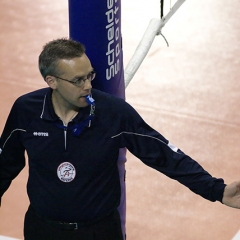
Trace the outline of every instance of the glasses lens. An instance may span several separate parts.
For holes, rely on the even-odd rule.
[[[96,76],[96,72],[92,71],[94,72],[91,72],[88,76],[88,80],[92,81],[95,77]]]

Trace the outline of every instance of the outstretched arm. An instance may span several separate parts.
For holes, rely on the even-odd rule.
[[[230,184],[225,187],[223,196],[222,203],[230,207],[237,208],[239,208],[240,210],[240,181],[237,181]]]

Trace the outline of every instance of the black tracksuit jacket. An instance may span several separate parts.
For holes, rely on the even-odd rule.
[[[88,121],[82,132],[77,136],[73,134],[75,127],[81,125],[89,116],[91,106],[81,109],[76,117],[65,128],[62,122],[55,113],[51,101],[51,89],[45,88],[24,95],[17,99],[12,108],[3,131],[0,142],[0,198],[25,165],[25,149],[28,157],[29,173],[27,188],[28,195],[31,204],[38,213],[49,219],[70,222],[99,218],[105,216],[118,207],[120,201],[121,189],[117,162],[120,148],[126,148],[144,163],[186,186],[194,192],[211,201],[222,200],[225,185],[222,179],[214,178],[197,163],[174,146],[159,133],[146,124],[136,111],[127,103],[123,100],[97,90],[92,89],[92,96],[95,100],[94,119]],[[58,170],[65,163],[69,170],[67,178],[60,179]]]

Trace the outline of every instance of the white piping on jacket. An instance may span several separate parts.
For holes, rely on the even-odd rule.
[[[22,129],[14,129],[10,134],[6,140],[3,145],[3,149],[4,147],[11,136],[15,131],[21,131],[26,132],[26,130]]]
[[[137,133],[129,132],[124,132],[126,131],[122,132],[118,134],[111,137],[111,138],[115,138],[123,134],[135,135],[145,137],[151,138],[159,141],[165,144],[175,152],[178,153],[177,151],[179,149],[171,143],[169,141],[167,145],[164,141],[163,141],[155,137],[154,137],[147,135]]]

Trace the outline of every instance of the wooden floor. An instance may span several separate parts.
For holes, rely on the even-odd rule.
[[[240,24],[240,1],[236,0],[227,1],[221,0],[192,0],[185,2],[179,11],[164,28],[163,32],[170,45],[168,49],[162,37],[157,37],[147,57],[126,91],[127,101],[136,108],[145,120],[178,147],[202,164],[213,176],[225,178],[227,184],[240,178],[240,142],[239,138],[240,130]],[[127,159],[127,235],[129,240],[231,240],[240,231],[240,211],[226,207],[219,203],[211,203],[194,194],[180,184],[145,166],[128,152]],[[38,55],[43,45],[50,40],[60,37],[68,36],[68,18],[67,1],[27,0],[10,1],[2,0],[0,4],[0,75],[0,132],[1,132],[13,101],[22,94],[46,86],[38,72],[37,63]],[[159,17],[157,1],[132,1],[122,0],[122,29],[124,49],[124,62],[128,62],[135,49],[151,18]],[[0,235],[22,239],[23,218],[28,204],[26,185],[28,169],[26,167],[14,181],[2,200],[2,206],[0,210]]]

